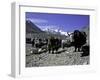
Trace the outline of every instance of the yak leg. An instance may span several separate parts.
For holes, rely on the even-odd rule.
[[[49,52],[50,54],[51,50],[49,47]]]
[[[78,47],[78,51],[80,51],[80,47]]]
[[[78,46],[78,51],[81,51],[81,46]]]
[[[75,49],[74,52],[76,52],[77,48],[75,45]]]
[[[54,53],[55,49],[54,45],[52,48],[52,55]]]
[[[54,49],[52,49],[52,55],[54,53]]]
[[[57,54],[59,48],[57,46],[56,51]]]
[[[47,51],[48,49],[49,52],[50,53],[52,49],[51,50],[51,45],[49,43]]]

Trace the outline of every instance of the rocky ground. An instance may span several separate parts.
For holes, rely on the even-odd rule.
[[[47,52],[49,51],[38,54],[35,54],[31,53],[31,48],[27,47],[26,48],[26,67],[32,67],[47,66],[55,66],[59,65],[57,66],[64,65],[85,65],[89,64],[89,56],[87,56],[81,57],[82,52],[72,52],[74,51],[74,47],[66,48],[63,50],[64,49],[59,49],[59,51],[57,51],[61,53],[56,53],[54,54]]]

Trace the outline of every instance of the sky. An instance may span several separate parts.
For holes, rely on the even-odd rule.
[[[71,32],[77,29],[80,29],[86,26],[89,26],[89,15],[85,15],[75,14],[60,14],[56,13],[58,14],[52,13],[40,13],[30,12],[26,12],[26,20],[30,20],[31,21],[41,29],[43,30],[50,29],[58,30],[58,29],[63,31],[66,32]]]

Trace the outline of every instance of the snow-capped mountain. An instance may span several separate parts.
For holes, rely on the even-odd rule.
[[[47,28],[42,31],[44,31],[48,33],[57,34],[64,35],[65,36],[69,36],[67,35],[72,33],[70,31],[69,33],[64,31],[63,31],[59,29],[53,29]]]

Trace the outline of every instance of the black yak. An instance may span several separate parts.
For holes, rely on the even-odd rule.
[[[57,38],[52,37],[49,39],[48,46],[49,54],[50,52],[54,53],[54,51],[56,51],[56,53],[61,46],[61,40]]]
[[[75,48],[75,52],[78,51],[80,51],[81,47],[86,43],[86,33],[82,31],[76,30],[75,30],[73,34],[73,45]]]
[[[89,56],[89,52],[90,50],[89,45],[85,45],[81,47],[83,48],[82,49],[83,53],[82,53],[81,57],[88,56]]]

